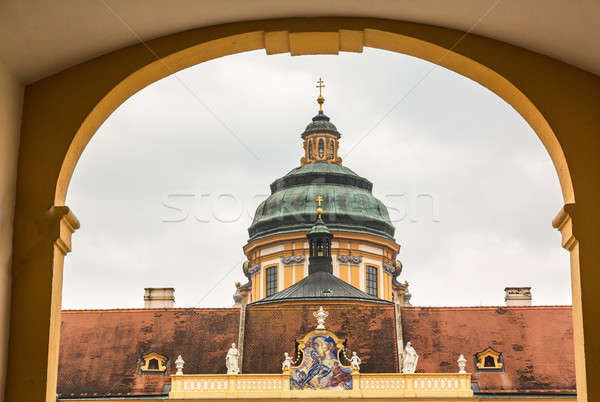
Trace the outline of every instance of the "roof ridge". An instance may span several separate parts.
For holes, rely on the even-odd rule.
[[[572,309],[573,305],[543,305],[521,306],[490,305],[488,306],[416,306],[401,306],[401,308],[411,309],[437,309],[441,310],[446,309],[448,310],[473,309],[489,310],[502,308],[503,309],[540,309],[549,308]]]
[[[141,312],[164,311],[186,311],[195,310],[193,311],[204,310],[208,311],[217,310],[239,310],[240,307],[173,307],[169,308],[118,308],[96,309],[64,309],[60,311],[63,313],[68,313],[91,312]]]

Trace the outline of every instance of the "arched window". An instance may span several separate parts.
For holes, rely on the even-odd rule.
[[[330,140],[329,145],[329,159],[333,160],[334,158],[334,141],[332,140]]]
[[[378,297],[378,271],[376,267],[370,266],[366,266],[366,288],[367,294],[373,296]]]
[[[277,266],[273,266],[266,269],[266,297],[268,297],[276,293],[277,293],[278,285],[278,281],[277,272],[278,268]]]
[[[484,367],[489,368],[495,368],[496,366],[495,359],[491,356],[486,356],[484,362]]]
[[[309,141],[308,148],[308,159],[312,159],[313,157],[313,148],[312,141]]]
[[[324,143],[323,139],[320,139],[318,143],[318,154],[319,158],[323,158],[324,156]]]

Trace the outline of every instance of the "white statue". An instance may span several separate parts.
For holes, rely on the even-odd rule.
[[[324,325],[325,321],[329,314],[328,312],[324,310],[322,306],[321,305],[319,309],[317,312],[313,312],[313,315],[317,320],[318,325],[317,325],[316,329],[326,329]]]
[[[227,374],[239,374],[240,370],[239,369],[239,352],[234,342],[231,346],[226,356],[226,360]]]
[[[183,375],[184,360],[183,360],[181,355],[179,355],[175,362],[176,371],[176,375]]]
[[[466,373],[466,369],[465,371],[467,361],[463,355],[461,353],[457,361],[459,369],[459,373]]]
[[[360,369],[361,360],[359,356],[357,355],[355,351],[353,351],[352,354],[350,361],[352,370],[355,371],[359,371]]]
[[[289,371],[291,368],[293,361],[292,359],[286,351],[284,354],[284,360],[282,363],[282,371],[285,372]]]
[[[415,350],[411,345],[411,342],[407,342],[403,354],[403,363],[402,374],[410,374],[415,373],[416,368],[419,356],[417,354]]]

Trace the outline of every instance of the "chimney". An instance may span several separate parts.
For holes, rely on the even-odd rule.
[[[531,306],[532,302],[531,287],[505,287],[505,298],[506,306]]]
[[[144,299],[144,308],[173,308],[175,299],[174,294],[174,288],[145,288]]]

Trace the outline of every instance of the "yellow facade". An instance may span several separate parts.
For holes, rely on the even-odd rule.
[[[334,239],[331,252],[333,257],[334,273],[339,278],[361,290],[366,292],[366,265],[376,267],[378,274],[378,297],[391,301],[393,300],[392,281],[392,276],[383,270],[383,263],[393,265],[399,251],[399,245],[389,239],[368,234],[333,231]],[[298,232],[270,236],[252,241],[243,248],[248,260],[248,266],[261,265],[261,269],[252,276],[252,302],[266,297],[266,276],[264,275],[266,268],[281,264],[281,259],[285,257],[303,255],[305,260],[303,265],[294,264],[290,265],[284,265],[282,271],[283,281],[277,281],[284,286],[278,286],[278,292],[303,279],[307,273],[309,248],[306,239],[306,232]],[[338,262],[337,255],[348,255],[361,257],[363,261],[358,264],[349,264]],[[254,290],[259,286],[262,290]]]

